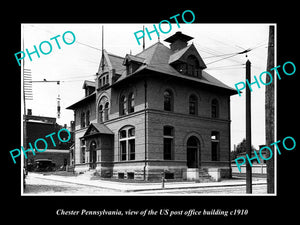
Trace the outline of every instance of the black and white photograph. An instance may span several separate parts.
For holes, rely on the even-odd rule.
[[[281,218],[292,219],[296,214],[297,208],[289,205],[297,196],[297,154],[295,126],[296,122],[296,75],[297,69],[294,14],[287,22],[277,13],[261,13],[264,7],[245,6],[243,12],[238,9],[218,13],[212,8],[171,5],[167,8],[156,5],[155,10],[139,5],[130,10],[128,5],[118,12],[100,2],[98,8],[84,10],[89,4],[85,3],[80,13],[58,7],[50,13],[28,11],[11,15],[11,31],[5,37],[9,40],[4,43],[6,69],[3,84],[16,87],[5,92],[5,128],[11,128],[3,133],[5,160],[3,172],[3,185],[12,204],[3,213],[11,219],[17,215],[26,224],[54,223],[139,224],[211,224],[270,223]]]

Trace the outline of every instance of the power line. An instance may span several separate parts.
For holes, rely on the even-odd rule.
[[[208,70],[223,69],[231,69],[244,68],[245,64],[234,64],[236,65],[231,65],[221,66],[209,68],[206,69]]]
[[[219,61],[227,59],[237,55],[241,53],[236,53],[227,57],[222,58],[208,63],[205,64],[208,65],[209,65],[216,62],[220,62]]]
[[[74,42],[82,45],[96,50],[100,51],[102,50],[98,48],[88,44],[80,42],[78,40],[74,40],[76,41]],[[54,34],[52,31],[46,30],[48,29],[38,27],[34,25],[29,25],[38,29],[39,29],[43,30],[49,33]],[[70,39],[71,41],[71,39],[66,37],[66,39]]]

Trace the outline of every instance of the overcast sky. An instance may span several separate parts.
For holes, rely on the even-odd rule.
[[[26,100],[26,108],[32,109],[34,115],[57,117],[57,98],[60,94],[61,102],[61,118],[57,119],[57,123],[70,125],[70,121],[74,119],[73,111],[64,109],[84,97],[84,91],[82,87],[84,80],[93,80],[98,69],[101,56],[101,48],[102,24],[22,24],[21,28],[24,32],[24,45],[30,52],[34,50],[33,45],[39,46],[42,41],[49,41],[52,45],[52,52],[47,55],[40,54],[40,59],[33,53],[31,62],[26,55],[25,62],[25,69],[31,69],[33,80],[61,80],[60,85],[53,83],[33,83],[33,100]],[[167,34],[160,33],[160,41],[169,48],[169,44],[162,40],[179,31],[195,38],[188,43],[193,42],[207,66],[206,72],[234,88],[234,84],[245,80],[245,63],[248,58],[251,62],[252,82],[254,75],[258,77],[262,71],[266,71],[267,51],[269,24],[190,24],[181,24],[179,29],[176,24],[172,24],[172,30]],[[104,24],[104,47],[107,52],[123,57],[128,53],[136,54],[142,51],[142,46],[138,44],[134,36],[134,32],[141,30],[143,25],[151,30],[153,24]],[[260,89],[253,85],[252,100],[252,142],[255,148],[265,143],[265,108],[264,104],[265,86],[261,85]],[[245,137],[245,91],[241,97],[237,95],[231,97],[231,148]],[[67,46],[60,37],[67,31],[71,31],[75,34],[76,42]],[[151,41],[146,35],[146,48],[158,41],[157,35],[153,32]],[[229,54],[240,52],[249,48],[254,49],[246,55],[241,54],[225,59]],[[54,39],[50,42],[50,38],[61,35],[58,39],[61,49],[58,49]],[[44,51],[47,51],[47,44],[43,44]]]

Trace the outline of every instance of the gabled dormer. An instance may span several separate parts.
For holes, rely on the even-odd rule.
[[[82,88],[85,89],[85,95],[86,97],[92,94],[95,90],[95,82],[91,81],[85,80]]]
[[[145,59],[141,57],[135,56],[128,54],[127,53],[124,59],[123,64],[125,67],[126,65],[126,75],[129,75],[136,71],[144,62]]]
[[[171,49],[174,53],[170,56],[169,60],[169,64],[173,67],[180,73],[184,75],[187,75],[195,77],[202,78],[202,70],[206,68],[206,66],[203,60],[194,45],[195,44],[188,45],[188,41],[194,38],[191,37],[186,35],[185,35],[180,32],[176,32],[176,33],[165,40],[165,41],[170,43],[170,47]]]

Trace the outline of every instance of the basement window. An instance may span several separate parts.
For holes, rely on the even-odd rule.
[[[128,172],[127,175],[127,179],[134,179],[134,172]]]
[[[124,179],[124,173],[118,173],[118,179]]]

